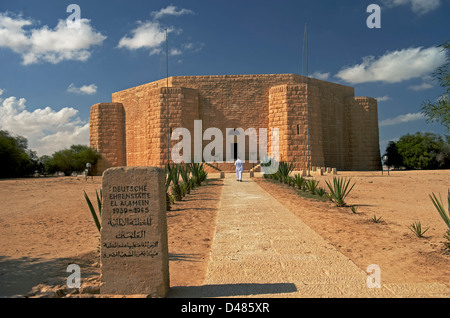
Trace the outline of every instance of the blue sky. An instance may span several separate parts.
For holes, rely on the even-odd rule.
[[[308,25],[308,70],[310,76],[354,87],[356,95],[378,98],[378,109],[380,128],[380,147],[383,152],[387,143],[409,132],[428,131],[444,135],[445,129],[437,124],[428,124],[419,111],[423,100],[435,100],[444,92],[430,76],[432,70],[443,63],[444,54],[435,47],[450,38],[450,2],[446,0],[329,0],[315,1],[281,0],[277,1],[253,0],[138,1],[134,0],[86,1],[82,0],[58,1],[41,1],[0,0],[0,128],[28,138],[30,147],[40,155],[49,154],[74,144],[89,144],[89,113],[91,105],[101,102],[110,102],[112,93],[165,77],[164,28],[169,29],[169,76],[195,75],[303,73],[302,54],[305,26]],[[381,7],[381,28],[367,28],[366,21],[370,14],[365,11],[370,3]],[[73,11],[67,12],[69,4],[77,4],[81,10],[79,28],[70,28],[66,21]]]

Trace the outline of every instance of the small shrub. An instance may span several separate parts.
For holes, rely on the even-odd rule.
[[[180,184],[177,183],[172,185],[172,193],[174,196],[176,201],[181,201],[182,199],[182,194]]]
[[[317,188],[316,192],[318,196],[319,195],[321,197],[323,197],[326,193],[324,189],[322,188]]]
[[[183,182],[183,184],[182,182],[180,186],[181,196],[184,197],[185,197],[187,192],[187,183]]]
[[[369,220],[374,223],[379,223],[382,218],[383,217],[378,217],[375,215]]]
[[[282,178],[287,177],[289,176],[292,171],[293,171],[294,167],[292,163],[288,163],[284,161],[280,161],[279,164],[278,168],[278,172]]]
[[[437,211],[441,217],[448,228],[448,229],[445,235],[444,233],[444,238],[448,240],[444,244],[448,250],[449,248],[450,250],[450,190],[448,190],[448,197],[447,195],[448,206],[447,213],[443,205],[442,199],[440,196],[439,200],[433,192],[432,195],[429,195]]]
[[[306,179],[302,176],[300,174],[296,174],[294,177],[294,180],[295,184],[299,190],[303,190],[305,185]]]
[[[102,190],[100,190],[100,195],[96,190],[96,194],[98,209],[98,216],[92,203],[87,195],[85,191],[84,192],[84,196],[87,203],[92,216],[94,220],[96,226],[100,234],[101,228],[101,222],[100,224],[102,205]]]
[[[290,185],[295,188],[296,187],[295,178],[294,177],[290,177]]]
[[[319,181],[312,179],[306,181],[306,186],[307,190],[311,192],[311,194],[316,194],[317,188],[320,181]]]
[[[331,183],[327,180],[326,179],[326,183],[332,195],[332,198],[336,205],[340,207],[346,206],[345,200],[353,188],[355,184],[354,182],[350,187],[350,183],[351,179],[342,178],[336,177],[333,178],[333,183]]]
[[[409,228],[418,238],[422,238],[429,228],[422,230],[422,226],[420,221],[419,221],[412,223],[409,227]]]
[[[326,193],[327,198],[331,201],[333,201],[333,195],[330,193]]]

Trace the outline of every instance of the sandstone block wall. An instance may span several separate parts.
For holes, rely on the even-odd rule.
[[[326,166],[335,167],[341,170],[375,170],[381,167],[379,158],[377,104],[375,99],[354,96],[354,88],[291,74],[279,75],[234,75],[212,76],[189,76],[173,77],[114,93],[111,98],[114,103],[123,105],[124,113],[124,127],[126,142],[126,166],[164,166],[167,160],[167,135],[180,126],[190,131],[192,144],[191,153],[193,159],[194,120],[202,120],[202,134],[207,128],[214,127],[219,128],[223,133],[223,153],[225,162],[227,128],[255,128],[258,134],[260,128],[278,127],[280,131],[280,153],[283,160],[294,162],[297,169],[307,169],[307,132],[309,128],[310,139],[311,166]],[[245,159],[249,160],[249,140],[246,136]],[[91,133],[91,145],[95,148],[98,143],[96,135]],[[229,163],[218,164],[214,163],[214,167],[228,169]],[[95,120],[100,113],[93,112],[90,120]],[[179,141],[170,141],[170,150],[175,145]],[[167,101],[167,97],[169,102],[169,113],[167,118]],[[211,142],[206,140],[202,142],[204,147]],[[108,121],[101,121],[103,125],[108,125]]]
[[[93,174],[100,174],[106,169],[111,167],[126,166],[126,151],[125,128],[125,112],[122,104],[118,103],[100,103],[92,106],[90,116],[90,147],[97,150],[102,156],[102,157],[94,168]]]
[[[350,118],[349,123],[350,130],[349,137],[349,145],[348,150],[350,158],[349,164],[346,168],[349,170],[376,170],[381,169],[381,164],[379,146],[379,133],[378,126],[377,103],[375,99],[367,97],[356,97],[349,101],[350,106],[350,110],[348,113]]]
[[[198,119],[199,115],[198,108],[198,93],[192,89],[176,87],[161,87],[145,85],[113,94],[113,98],[114,102],[123,104],[125,111],[125,125],[127,150],[126,151],[127,165],[132,166],[151,166],[162,167],[167,159],[167,146],[168,142],[167,135],[175,129],[183,127],[193,131],[194,119]],[[169,105],[169,128],[167,125],[167,101]],[[170,141],[170,149],[178,142],[176,141]]]

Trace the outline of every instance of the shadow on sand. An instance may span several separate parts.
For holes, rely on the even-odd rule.
[[[176,286],[171,288],[168,295],[168,298],[187,298],[222,297],[248,296],[253,295],[259,295],[270,294],[274,295],[279,294],[292,293],[298,291],[294,283],[263,283],[259,284],[253,283],[239,283],[237,284],[222,284],[198,286]]]
[[[96,261],[97,253],[93,252],[78,257],[70,258],[63,258],[47,259],[28,257],[12,258],[0,256],[0,297],[9,297],[19,295],[24,295],[31,291],[33,287],[39,284],[54,285],[65,284],[70,273],[66,272],[67,268],[69,264],[76,264],[80,266],[81,274],[82,279],[99,275],[99,270],[91,265]]]

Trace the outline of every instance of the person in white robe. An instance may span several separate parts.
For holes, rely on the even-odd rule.
[[[242,181],[243,163],[238,157],[234,164],[236,168],[236,173],[237,181],[243,182]]]

